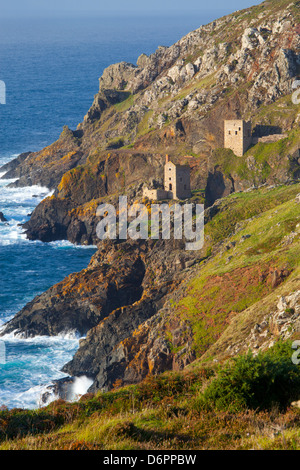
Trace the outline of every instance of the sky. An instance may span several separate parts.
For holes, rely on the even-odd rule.
[[[91,17],[104,15],[119,15],[130,16],[147,15],[151,14],[155,15],[158,13],[171,15],[201,13],[214,18],[261,3],[261,1],[251,0],[217,0],[151,0],[149,1],[137,0],[33,0],[0,0],[0,18],[13,18],[17,19],[21,18],[60,17]]]

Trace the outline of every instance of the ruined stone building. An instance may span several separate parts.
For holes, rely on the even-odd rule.
[[[175,164],[169,160],[169,156],[166,156],[166,161],[164,167],[164,189],[154,189],[150,190],[147,188],[144,189],[143,194],[144,197],[147,197],[152,200],[174,199],[180,200],[187,199],[191,197],[190,177],[190,169],[189,165],[185,165]]]
[[[190,167],[187,165],[183,165],[175,164],[170,161],[168,156],[166,156],[166,159],[164,175],[164,185],[165,191],[169,192],[168,197],[170,199],[186,199],[191,197],[190,180]]]
[[[247,122],[243,120],[224,120],[224,147],[232,150],[236,156],[242,157],[248,149],[251,144],[252,140],[252,126],[251,121]]]

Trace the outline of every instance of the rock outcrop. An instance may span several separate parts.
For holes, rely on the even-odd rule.
[[[7,222],[7,220],[2,212],[0,212],[0,222]]]
[[[262,318],[260,322],[254,325],[246,338],[242,342],[240,341],[229,346],[227,352],[234,356],[239,352],[250,350],[257,355],[260,351],[264,351],[273,346],[278,340],[285,341],[290,340],[300,332],[300,291],[297,290],[285,296],[280,296],[277,302],[268,314]]]
[[[36,298],[22,309],[5,327],[1,334],[13,333],[18,334],[24,337],[32,337],[38,335],[55,335],[73,332],[81,336],[86,334],[88,330],[95,326],[115,309],[133,303],[141,298],[143,291],[142,285],[145,272],[144,263],[137,248],[128,244],[125,252],[117,245],[112,244],[111,246],[98,251],[91,261],[87,269],[77,274],[72,274],[64,280]],[[97,262],[99,257],[102,262]]]

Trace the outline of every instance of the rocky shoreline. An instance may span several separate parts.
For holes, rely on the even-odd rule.
[[[5,325],[1,332],[1,337],[12,332],[25,338],[41,335],[56,335],[72,331],[87,338],[80,340],[79,350],[75,355],[72,361],[63,367],[63,371],[72,376],[87,376],[95,381],[90,390],[110,389],[117,379],[138,381],[148,374],[150,366],[145,364],[144,370],[138,371],[130,370],[130,356],[126,357],[126,353],[123,346],[124,341],[131,337],[140,326],[156,316],[168,298],[186,277],[191,265],[195,262],[195,254],[190,254],[184,250],[184,244],[180,241],[150,241],[104,242],[92,258],[88,268],[79,273],[71,275],[30,302],[10,321]],[[174,359],[173,353],[165,346],[165,352],[156,365],[151,366],[153,371],[165,370]],[[153,344],[153,352],[159,345]]]

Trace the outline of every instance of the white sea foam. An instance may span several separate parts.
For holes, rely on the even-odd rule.
[[[74,330],[70,330],[62,332],[54,336],[38,335],[31,337],[26,337],[23,332],[20,332],[20,330],[15,330],[2,336],[2,340],[14,341],[16,342],[25,340],[29,342],[37,344],[40,343],[50,344],[54,343],[54,344],[62,340],[69,341],[75,341],[77,342],[84,337],[82,337]],[[4,325],[0,325],[0,334],[5,329]]]
[[[8,184],[15,180],[0,180],[0,208],[8,222],[0,223],[0,246],[6,246],[22,242],[22,243],[26,242],[26,237],[23,232],[21,224],[25,223],[31,213],[39,202],[46,197],[54,193],[47,188],[36,185],[31,187],[17,188],[8,187]]]
[[[76,377],[71,387],[71,401],[75,401],[79,399],[82,396],[87,393],[88,390],[93,383],[93,380],[89,378],[86,376],[79,376],[81,377]]]
[[[82,250],[83,249],[97,249],[97,246],[95,245],[76,245],[67,240],[62,240],[58,241],[55,241],[47,243],[54,248],[77,248]]]
[[[0,223],[0,246],[6,246],[18,243],[29,243],[23,231],[21,224],[25,223],[29,218],[29,215],[34,209],[43,199],[52,195],[54,191],[50,191],[48,188],[35,185],[35,186],[20,188],[11,188],[7,186],[10,183],[15,180],[2,180],[0,183],[0,209],[8,221],[5,223]],[[77,247],[81,249],[96,249],[97,247],[93,245],[75,245],[67,240],[60,241],[53,241],[48,244],[55,248],[72,248]],[[41,244],[43,242],[37,241],[33,243]]]
[[[7,354],[5,364],[0,366],[5,368],[4,382],[0,388],[0,405],[5,405],[9,407],[35,408],[41,406],[41,397],[46,391],[49,392],[48,386],[52,384],[48,380],[58,380],[69,376],[61,371],[62,366],[71,360],[79,345],[79,338],[73,331],[56,336],[39,336],[25,339],[15,331],[0,338],[5,344]],[[75,383],[75,387],[72,391],[72,400],[84,393],[92,383],[82,379]],[[47,402],[53,401],[57,398],[53,393],[50,393]],[[8,397],[6,383],[10,386],[11,392]]]
[[[7,357],[5,366],[16,378],[17,372],[23,388],[28,384],[28,390],[17,392],[17,384],[13,393],[8,397],[5,392],[0,391],[0,405],[5,405],[10,407],[17,407],[31,409],[47,405],[58,398],[51,386],[53,382],[49,383],[49,376],[52,381],[65,378],[69,376],[61,371],[61,367],[72,358],[79,345],[79,337],[73,332],[65,333],[54,337],[44,336],[38,336],[31,338],[25,339],[16,331],[2,337],[1,339],[10,353]],[[75,377],[74,383],[70,387],[69,401],[76,401],[87,392],[89,388],[92,384],[93,380],[85,376]],[[44,399],[46,392],[48,396],[46,400]],[[8,373],[8,381],[11,380]]]
[[[54,401],[57,397],[47,389],[50,381],[68,377],[60,369],[71,360],[79,346],[79,337],[75,331],[66,331],[55,337],[43,336],[38,336],[26,339],[18,330],[1,337],[1,341],[5,343],[6,353],[5,364],[0,364],[0,405],[5,405],[10,408],[15,407],[33,409],[41,406],[41,397],[47,390],[49,394],[47,402]],[[28,241],[21,225],[28,220],[29,215],[44,198],[53,194],[48,188],[37,186],[22,188],[7,187],[13,180],[0,180],[0,208],[7,220],[7,223],[0,223],[0,247],[19,244],[44,245],[41,241]],[[71,392],[74,399],[85,393],[91,384],[90,379],[78,377],[75,382]],[[0,312],[0,333],[8,322],[22,306],[15,306],[15,308],[8,309],[4,312]],[[66,249],[76,247],[70,241],[57,241],[49,243],[54,249]],[[80,249],[85,248],[89,250],[91,246],[77,246],[76,248]]]
[[[34,200],[39,200],[45,197],[52,195],[54,191],[50,191],[48,188],[36,185],[28,187],[15,188],[13,187],[8,187],[8,185],[16,180],[1,180],[0,184],[1,186],[0,198],[0,202],[4,202],[22,204],[28,204],[31,206],[35,206],[36,204]]]
[[[32,403],[34,400],[39,408],[44,407],[48,405],[54,401],[60,398],[58,393],[57,395],[52,387],[53,383],[49,384],[36,386],[37,387],[32,387],[27,391],[23,393],[17,395],[16,400],[23,403]],[[77,401],[84,395],[88,392],[88,390],[94,381],[86,376],[79,376],[81,377],[76,377],[70,388],[68,395],[68,401],[73,402]],[[65,376],[61,378],[69,377]]]
[[[28,389],[27,391],[15,394],[13,401],[15,407],[26,409],[41,408],[42,406],[46,406],[58,398],[54,393],[49,392],[48,386],[44,385],[38,385]],[[46,401],[42,401],[43,395],[48,391],[49,395]]]

